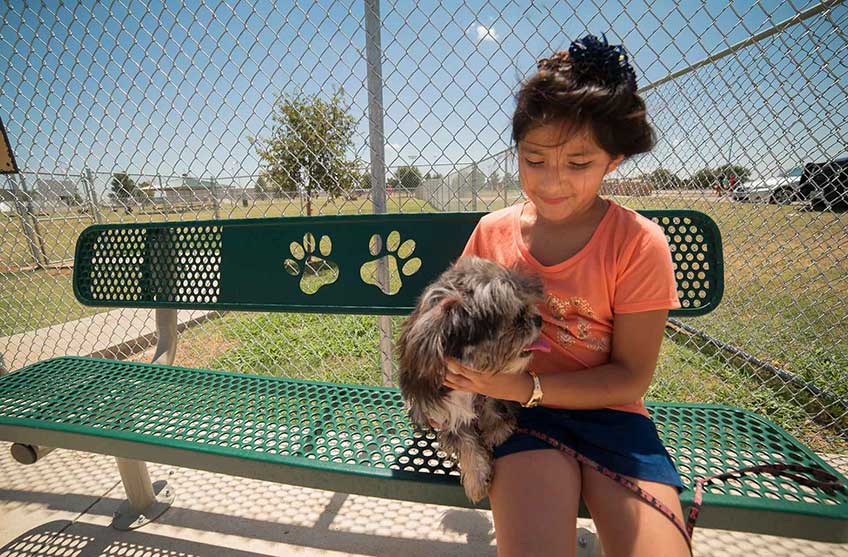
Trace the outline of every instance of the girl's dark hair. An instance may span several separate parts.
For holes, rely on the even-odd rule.
[[[650,151],[656,143],[655,132],[647,120],[646,104],[636,91],[635,74],[627,61],[627,56],[622,46],[613,47],[591,35],[571,43],[570,49],[557,52],[550,57],[539,60],[536,73],[524,81],[516,97],[517,104],[512,121],[512,140],[517,145],[532,128],[552,123],[564,124],[563,132],[568,133],[586,129],[592,133],[600,146],[613,157],[622,154],[627,158]]]

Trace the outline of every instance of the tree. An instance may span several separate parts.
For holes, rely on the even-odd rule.
[[[695,173],[692,177],[687,180],[686,184],[689,189],[709,189],[713,187],[718,180],[718,177],[712,169],[708,168],[703,168]]]
[[[125,173],[114,173],[111,182],[111,196],[116,200],[124,202],[131,198],[137,197],[139,193],[138,187],[132,179]]]
[[[294,193],[303,192],[307,198],[307,214],[311,214],[311,198],[316,192],[323,191],[333,198],[352,188],[360,179],[358,172],[359,161],[347,161],[344,153],[351,148],[355,122],[343,104],[343,90],[337,89],[330,100],[323,100],[318,94],[307,96],[300,94],[292,98],[279,94],[271,114],[273,124],[270,138],[256,138],[248,137],[249,141],[257,143],[257,152],[264,167],[263,171],[273,186],[274,190]]]
[[[420,186],[423,180],[422,174],[418,168],[413,166],[401,166],[397,171],[395,175],[397,180],[398,186],[408,191],[414,190]]]
[[[718,183],[728,179],[732,174],[737,182],[742,182],[748,179],[750,175],[750,170],[739,165],[726,164],[715,168],[704,168],[696,172],[687,182],[687,186],[692,189],[707,189],[712,188]]]
[[[258,193],[264,193],[269,191],[269,187],[267,183],[266,178],[264,174],[260,174],[254,187],[254,190]]]
[[[369,170],[366,170],[361,173],[359,180],[359,189],[370,191],[372,187],[373,180],[371,174]]]
[[[683,180],[669,170],[663,168],[659,168],[644,177],[648,182],[653,190],[659,190],[680,189],[683,185]]]
[[[728,179],[734,175],[737,182],[745,182],[750,176],[750,170],[740,165],[726,164],[714,169],[714,173],[721,179]]]

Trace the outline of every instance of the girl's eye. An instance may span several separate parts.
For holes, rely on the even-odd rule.
[[[578,169],[582,169],[587,167],[591,165],[590,161],[586,163],[581,164],[573,163],[571,164],[572,168]]]
[[[529,166],[538,166],[542,164],[543,164],[544,161],[532,161],[528,159],[525,159],[525,160]]]

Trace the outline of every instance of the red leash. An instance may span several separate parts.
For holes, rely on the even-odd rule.
[[[845,493],[845,488],[837,477],[821,469],[799,465],[773,463],[730,471],[722,474],[696,479],[695,493],[686,524],[670,510],[667,506],[626,477],[610,470],[587,458],[555,439],[541,432],[517,427],[516,431],[530,435],[539,439],[617,482],[637,495],[671,520],[684,537],[689,548],[690,555],[693,555],[692,542],[692,535],[702,502],[704,486],[711,484],[713,480],[739,479],[748,474],[766,473],[776,476],[783,476],[793,480],[802,485],[823,490],[831,496],[838,490]],[[810,474],[813,479],[790,473],[790,471]]]

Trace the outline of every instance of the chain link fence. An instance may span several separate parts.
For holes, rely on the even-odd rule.
[[[817,449],[845,453],[848,434],[848,231],[845,123],[848,119],[848,9],[843,2],[709,2],[686,5],[659,3],[534,2],[529,7],[491,2],[424,3],[349,0],[327,8],[311,3],[281,6],[208,2],[152,6],[133,1],[67,4],[8,3],[1,7],[0,49],[6,81],[0,106],[22,174],[0,178],[0,366],[12,369],[50,355],[93,354],[148,360],[154,322],[149,311],[85,309],[74,300],[70,283],[74,241],[81,230],[92,223],[389,212],[497,210],[522,199],[515,154],[508,141],[514,92],[538,60],[588,32],[626,45],[659,140],[653,152],[626,162],[607,178],[601,192],[632,208],[690,208],[708,213],[718,222],[725,243],[726,293],[720,309],[704,317],[670,321],[650,399],[736,404],[767,415]],[[184,328],[176,364],[350,382],[380,383],[389,338],[396,336],[400,320],[381,317],[179,312]]]

